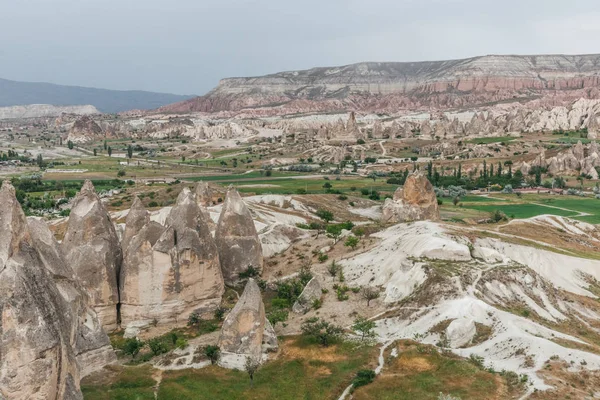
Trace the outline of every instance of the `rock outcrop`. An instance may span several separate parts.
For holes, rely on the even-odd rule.
[[[224,321],[219,340],[219,345],[221,352],[220,365],[226,368],[232,368],[243,369],[246,358],[250,357],[254,360],[263,360],[263,353],[277,348],[276,337],[271,326],[265,316],[265,312],[260,289],[254,279],[250,278],[247,283],[243,293],[235,306]]]
[[[420,171],[416,171],[408,176],[403,187],[398,188],[394,194],[393,199],[386,199],[383,208],[383,213],[382,220],[385,222],[393,222],[393,223],[414,221],[419,220],[434,220],[439,219],[439,209],[436,196],[433,187],[426,177]]]
[[[67,140],[72,141],[74,143],[85,143],[91,141],[97,140],[103,138],[103,132],[101,127],[89,116],[86,115],[76,120],[69,131],[68,135]]]
[[[260,273],[263,267],[263,259],[261,243],[258,236],[251,213],[235,188],[229,187],[216,230],[215,239],[219,253],[225,283],[229,285],[237,285],[240,281],[239,274],[246,271],[251,266]]]
[[[14,400],[42,399],[59,400],[82,399],[79,383],[80,377],[76,359],[71,343],[71,337],[73,330],[73,315],[58,289],[48,269],[44,266],[39,253],[35,250],[31,233],[24,214],[16,198],[14,188],[7,180],[0,190],[0,228],[3,232],[0,236],[0,326],[0,398]]]
[[[101,325],[97,315],[93,308],[89,306],[90,302],[89,296],[85,292],[77,280],[73,271],[67,264],[63,256],[58,243],[47,225],[42,219],[28,216],[27,221],[33,244],[39,255],[42,263],[50,273],[60,293],[71,310],[73,318],[72,328],[69,336],[71,345],[74,350],[76,358],[80,368],[80,374],[82,378],[101,369],[105,366],[116,362],[116,356],[107,335]]]
[[[126,250],[120,281],[121,305],[121,325],[127,329],[137,329],[153,324],[184,324],[191,313],[197,313],[202,316],[210,315],[220,303],[224,288],[223,279],[216,246],[192,192],[184,187],[166,221],[166,228],[155,222],[147,223],[138,234],[132,237]]]
[[[317,278],[318,277],[313,277],[307,284],[298,298],[292,307],[292,311],[299,314],[303,314],[309,311],[313,306],[313,302],[321,298],[322,294],[322,290],[321,285]]]
[[[421,110],[458,108],[505,100],[517,101],[530,99],[532,95],[556,104],[562,100],[574,100],[580,97],[594,98],[600,85],[599,66],[600,55],[543,55],[533,56],[489,55],[459,60],[395,63],[368,62],[336,67],[284,72],[257,77],[222,79],[217,87],[204,96],[160,108],[161,112],[216,112],[220,111],[243,112],[247,115],[262,116],[337,110],[355,110],[361,112],[382,112],[395,113],[400,109]]]
[[[143,205],[140,199],[136,195],[127,216],[122,241],[122,249],[124,253],[127,249],[132,238],[139,233],[144,226],[150,222],[150,215]]]
[[[69,218],[66,233],[61,245],[67,263],[72,269],[85,290],[91,298],[91,304],[95,310],[105,331],[109,332],[117,328],[117,306],[119,299],[117,280],[122,260],[121,247],[115,228],[106,209],[97,195],[91,182],[88,179],[75,199]]]
[[[197,184],[194,191],[195,198],[199,208],[202,215],[202,219],[206,222],[211,232],[216,230],[216,225],[212,219],[209,212],[207,208],[213,205],[213,193],[207,182],[200,181]]]

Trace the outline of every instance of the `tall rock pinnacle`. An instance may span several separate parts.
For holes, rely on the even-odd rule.
[[[15,196],[15,190],[9,182],[4,182],[0,192],[0,228],[2,232],[0,236],[0,332],[0,399],[41,399],[60,400],[83,399],[79,387],[79,370],[70,340],[72,330],[73,316],[57,287],[48,270],[43,265],[39,255],[33,246],[33,242],[25,216]]]
[[[229,187],[216,230],[215,239],[219,253],[225,283],[232,285],[239,283],[239,274],[246,271],[251,266],[261,273],[263,266],[263,259],[261,243],[258,236],[251,213],[235,188]]]
[[[76,198],[69,217],[67,230],[62,244],[62,248],[67,262],[72,268],[84,288],[89,294],[93,305],[105,330],[111,331],[117,328],[117,305],[119,301],[117,279],[122,260],[121,248],[117,234],[106,209],[95,192],[92,183],[88,180],[84,184]]]

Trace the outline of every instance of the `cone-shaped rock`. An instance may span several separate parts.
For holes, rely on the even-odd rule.
[[[193,195],[186,187],[180,194],[166,221],[167,228],[153,222],[145,225],[138,234],[132,237],[125,252],[120,282],[121,304],[121,325],[127,329],[141,328],[155,322],[159,324],[181,324],[186,322],[190,314],[194,312],[204,315],[212,313],[220,303],[224,289],[224,285],[216,246]]]
[[[219,340],[219,345],[221,353],[220,365],[227,368],[235,368],[242,369],[247,357],[257,360],[262,359],[262,355],[265,350],[277,349],[277,341],[272,328],[266,319],[264,307],[259,286],[254,279],[250,278],[247,283],[243,293],[235,306],[224,321]]]
[[[300,295],[297,300],[294,304],[292,309],[294,313],[303,314],[309,311],[312,307],[314,301],[320,299],[322,295],[322,290],[321,285],[317,278],[318,277],[313,277],[307,284]]]
[[[15,190],[9,182],[5,182],[0,190],[0,228],[2,232],[0,238],[0,399],[44,399],[57,400],[83,399],[79,387],[79,372],[74,352],[70,343],[73,317],[49,272],[42,263],[40,255],[34,248],[29,228],[24,214],[15,196]]]
[[[125,225],[125,229],[123,234],[122,245],[123,252],[125,252],[132,237],[139,233],[144,226],[150,222],[150,215],[143,205],[140,199],[136,195],[134,200],[127,216]]]
[[[67,261],[74,271],[78,279],[91,298],[92,305],[98,314],[101,323],[106,331],[113,331],[117,326],[117,303],[119,302],[117,282],[117,278],[122,259],[120,243],[117,234],[106,209],[95,192],[93,185],[90,181],[86,181],[76,198],[69,217],[67,230],[62,245],[63,252]]]
[[[76,279],[73,271],[66,263],[57,241],[45,222],[40,218],[28,217],[27,220],[34,247],[37,251],[43,264],[52,276],[60,293],[70,308],[74,319],[70,335],[70,342],[74,350],[80,369],[80,375],[83,377],[101,369],[105,366],[116,362],[116,356],[107,335],[102,327],[95,311],[89,304],[90,299]]]
[[[434,220],[439,219],[439,209],[435,192],[432,185],[428,180],[420,171],[416,171],[408,176],[403,187],[396,190],[393,199],[386,199],[383,208],[383,221],[393,223],[421,220]]]
[[[230,187],[225,200],[218,223],[215,237],[224,277],[226,284],[233,285],[239,283],[239,274],[245,271],[251,266],[261,272],[263,267],[263,259],[261,243],[258,236],[251,213],[235,188]]]
[[[209,212],[207,208],[212,205],[212,191],[207,183],[201,181],[196,185],[194,193],[196,201],[200,209],[202,215],[202,219],[206,222],[211,232],[216,229],[216,225],[212,219]]]

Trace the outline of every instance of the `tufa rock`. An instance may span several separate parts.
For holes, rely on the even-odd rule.
[[[57,241],[45,222],[40,218],[28,217],[27,221],[33,244],[39,255],[41,261],[53,278],[60,293],[70,308],[73,319],[69,336],[71,345],[74,350],[77,361],[80,367],[80,374],[82,378],[117,361],[109,339],[102,327],[95,311],[90,305],[90,299],[77,280],[73,271],[67,264]]]
[[[27,399],[74,400],[83,398],[79,386],[80,377],[76,359],[71,344],[73,317],[71,311],[61,295],[48,269],[43,265],[40,255],[35,249],[29,228],[24,214],[16,198],[14,187],[6,180],[0,190],[0,228],[3,233],[0,237],[0,330],[0,398],[4,399],[29,400]],[[56,266],[57,270],[63,270],[60,266]]]
[[[121,304],[121,325],[126,328],[141,328],[152,323],[165,324],[181,324],[186,322],[190,314],[195,313],[202,315],[211,314],[219,306],[224,289],[224,285],[216,246],[197,205],[194,196],[186,187],[180,194],[166,221],[167,228],[153,222],[146,224],[138,234],[132,238],[125,253],[120,282]]]
[[[276,349],[277,345],[276,337],[271,326],[266,319],[265,312],[260,289],[254,279],[250,278],[247,283],[243,293],[235,306],[225,319],[219,340],[219,346],[221,350],[221,357],[219,364],[226,368],[234,368],[243,369],[244,363],[247,357],[257,360],[262,360],[262,355],[264,351]]]
[[[212,196],[212,191],[207,183],[199,181],[195,188],[194,195],[198,206],[202,215],[202,220],[206,222],[210,231],[212,232],[216,230],[216,225],[212,219],[209,212],[206,208],[213,205]]]
[[[122,246],[123,252],[125,252],[132,237],[139,233],[144,226],[150,222],[150,215],[143,205],[140,199],[136,195],[127,216],[125,224],[125,228],[122,239]]]
[[[117,305],[119,301],[117,279],[122,259],[121,248],[117,234],[106,209],[97,195],[91,182],[86,180],[80,192],[76,197],[69,217],[67,230],[63,241],[61,245],[67,264],[71,266],[84,289],[91,296],[91,304],[97,313],[101,323],[106,331],[111,331],[117,328]]]
[[[426,177],[420,171],[416,171],[408,176],[403,187],[396,190],[393,199],[386,199],[383,208],[383,221],[396,223],[420,220],[434,220],[439,219],[439,209],[436,196],[433,187]]]
[[[103,138],[103,132],[101,127],[90,117],[86,115],[76,120],[69,131],[67,138],[67,140],[76,143],[84,143],[95,140]]]
[[[317,278],[313,277],[307,284],[293,306],[292,311],[299,314],[305,314],[312,309],[312,305],[314,301],[320,299],[322,295],[322,290],[321,285]]]
[[[234,285],[240,282],[239,274],[245,271],[251,266],[261,273],[263,266],[263,259],[261,243],[258,236],[251,213],[235,188],[229,187],[216,230],[215,239],[219,253],[225,284]]]

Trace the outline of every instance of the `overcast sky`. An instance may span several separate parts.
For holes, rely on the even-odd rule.
[[[600,53],[600,0],[233,0],[0,0],[0,77],[6,79],[47,82],[114,89],[138,89],[185,94],[202,94],[214,87],[220,78],[234,76],[251,76],[310,67],[342,65],[362,61],[413,61],[451,59],[489,54]]]

